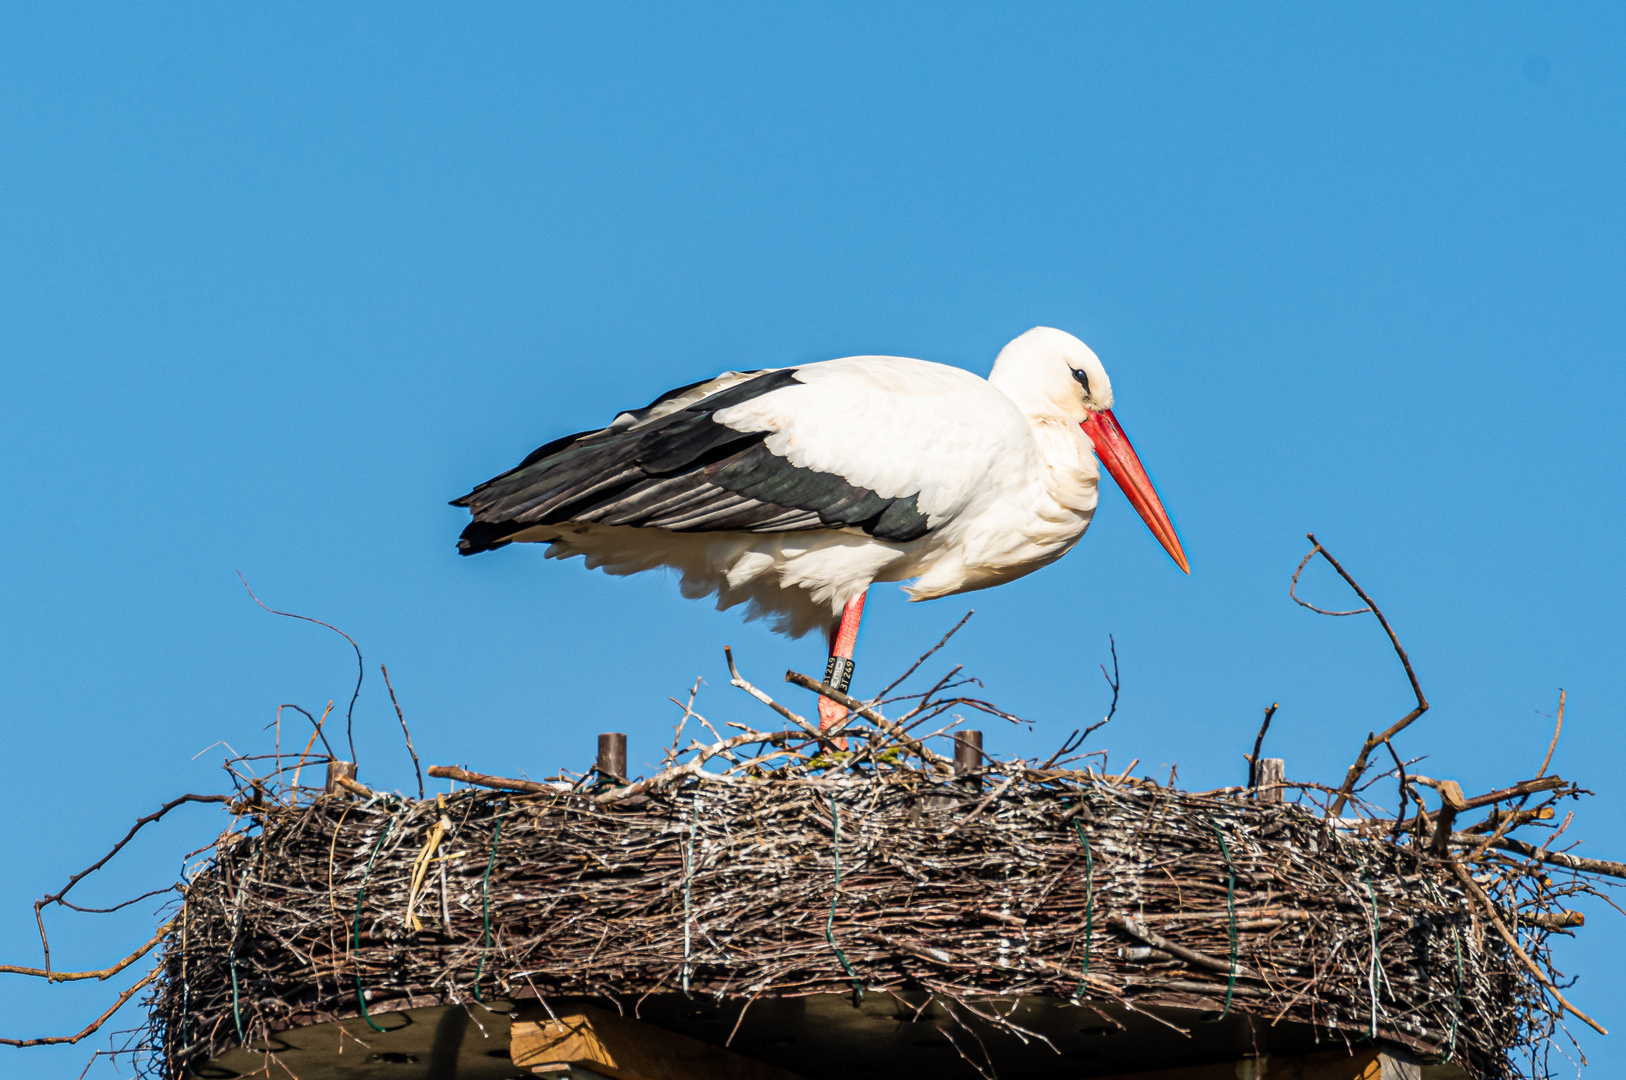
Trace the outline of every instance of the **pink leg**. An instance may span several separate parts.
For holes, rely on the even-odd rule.
[[[868,590],[845,604],[839,623],[830,634],[829,659],[825,675],[825,684],[846,692],[850,684],[854,665],[852,660]],[[819,727],[821,731],[842,719],[846,715],[847,709],[822,696],[819,700]]]

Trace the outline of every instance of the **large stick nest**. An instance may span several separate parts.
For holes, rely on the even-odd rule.
[[[935,758],[917,768],[883,756],[844,766],[768,752],[718,773],[678,768],[629,788],[562,783],[527,793],[463,790],[432,800],[330,797],[249,807],[255,827],[227,839],[189,885],[151,1006],[162,1067],[167,1073],[291,1025],[429,1003],[561,995],[631,995],[679,987],[721,999],[920,989],[971,1007],[988,996],[1043,995],[1090,1005],[1175,1006],[1314,1025],[1343,1041],[1376,1036],[1493,1077],[1516,1073],[1510,1054],[1546,1042],[1556,1021],[1539,984],[1492,929],[1448,861],[1372,828],[1353,828],[1297,805],[1257,803],[1236,790],[1196,795],[1142,780],[1005,762],[955,777]],[[1475,872],[1529,955],[1546,964],[1547,930],[1531,921],[1545,894],[1520,896],[1488,862]]]

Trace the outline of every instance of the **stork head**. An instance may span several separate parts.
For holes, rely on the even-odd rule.
[[[1114,398],[1111,383],[1099,358],[1086,344],[1068,332],[1037,326],[1014,340],[1002,350],[989,379],[1032,415],[1060,415],[1079,425],[1092,442],[1098,459],[1124,492],[1135,510],[1181,569],[1189,575],[1189,565],[1172,524],[1143,465],[1113,413]]]

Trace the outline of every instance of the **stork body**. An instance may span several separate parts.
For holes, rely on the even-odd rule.
[[[622,413],[607,427],[558,439],[455,502],[474,515],[458,546],[468,555],[514,542],[546,542],[551,559],[582,555],[588,566],[623,575],[665,566],[677,571],[685,597],[715,596],[720,609],[745,604],[748,618],[764,618],[792,637],[823,629],[831,634],[832,657],[850,654],[864,595],[875,581],[904,581],[911,600],[925,600],[1002,584],[1054,562],[1079,542],[1095,511],[1098,493],[1097,452],[1182,569],[1186,559],[1148,479],[1112,415],[1112,389],[1098,358],[1077,337],[1038,327],[1005,347],[986,380],[958,368],[902,357],[862,356],[754,372],[731,372],[670,392],[643,409]]]

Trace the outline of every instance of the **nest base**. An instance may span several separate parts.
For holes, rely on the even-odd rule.
[[[1005,1029],[949,1015],[925,993],[869,994],[861,1003],[837,994],[718,1001],[676,993],[614,999],[549,998],[545,1007],[533,1000],[424,1007],[373,1016],[385,1033],[370,1031],[359,1017],[287,1029],[265,1044],[231,1050],[198,1069],[196,1076],[220,1080],[269,1071],[273,1080],[342,1080],[361,1075],[410,1080],[456,1075],[461,1080],[500,1080],[537,1075],[509,1041],[522,1025],[548,1024],[550,1017],[622,1013],[647,1032],[638,1037],[658,1054],[664,1040],[687,1038],[729,1054],[742,1074],[755,1074],[757,1063],[809,1080],[875,1076],[898,1080],[976,1080],[979,1071],[956,1053],[954,1039],[978,1040],[1005,1075],[1030,1080],[1156,1076],[1160,1080],[1229,1080],[1233,1076],[1301,1076],[1337,1080],[1396,1075],[1423,1080],[1465,1080],[1469,1075],[1456,1065],[1418,1065],[1401,1047],[1337,1043],[1310,1025],[1287,1023],[1270,1026],[1240,1013],[1221,1019],[1199,1011],[1167,1008],[1126,1009],[1105,1002],[1091,1010],[1051,997],[992,998],[970,1003],[981,1010],[996,1011],[1055,1046],[1021,1041]],[[663,1080],[694,1080],[684,1069],[681,1053],[671,1053]],[[606,1074],[580,1064],[548,1075],[587,1080]],[[736,1080],[713,1062],[697,1074],[712,1080]],[[636,1067],[626,1075],[643,1080]]]

